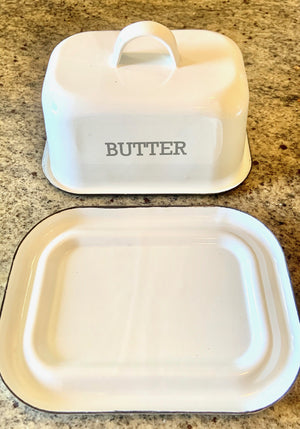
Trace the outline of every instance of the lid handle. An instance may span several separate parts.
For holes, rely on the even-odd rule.
[[[172,32],[165,26],[156,22],[150,21],[142,21],[131,24],[127,26],[121,30],[115,43],[112,58],[112,66],[117,67],[120,61],[123,51],[126,46],[130,41],[143,36],[151,36],[155,38],[161,42],[167,49],[169,53],[173,63],[174,67],[178,67],[180,59],[180,57],[177,45],[176,40]]]

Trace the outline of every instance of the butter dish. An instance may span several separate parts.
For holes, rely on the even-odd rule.
[[[120,31],[95,31],[76,34],[61,42],[54,50],[50,58],[43,85],[42,103],[47,139],[43,160],[43,167],[45,174],[52,184],[68,192],[83,194],[122,193],[205,193],[217,193],[233,188],[243,181],[249,172],[251,161],[246,131],[249,96],[247,80],[242,55],[236,44],[229,38],[214,32],[203,30],[171,30],[160,24],[149,21],[133,23]]]

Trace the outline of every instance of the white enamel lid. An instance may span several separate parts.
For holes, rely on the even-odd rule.
[[[205,30],[170,30],[157,22],[145,21],[132,24],[120,31],[98,31],[78,33],[64,40],[54,49],[49,62],[46,84],[51,90],[51,80],[55,81],[71,98],[65,97],[65,108],[72,111],[71,101],[76,102],[74,96],[79,98],[75,108],[81,105],[83,110],[97,106],[98,111],[120,111],[126,107],[126,111],[140,107],[146,112],[155,106],[156,111],[182,111],[193,106],[205,114],[218,117],[221,110],[229,115],[248,107],[248,85],[241,52],[237,45],[230,39],[222,34]]]

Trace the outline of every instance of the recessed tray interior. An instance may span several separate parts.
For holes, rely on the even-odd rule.
[[[17,250],[10,275],[0,321],[0,367],[2,378],[15,395],[28,404],[47,411],[68,412],[154,411],[247,412],[259,410],[281,398],[291,386],[299,370],[299,323],[289,278],[282,250],[272,233],[253,217],[232,209],[199,207],[195,208],[129,208],[125,209],[77,208],[62,211],[45,219],[29,232]]]

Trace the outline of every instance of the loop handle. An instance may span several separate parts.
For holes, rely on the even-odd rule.
[[[141,21],[129,25],[122,29],[119,34],[115,44],[113,53],[112,58],[112,66],[116,67],[119,65],[123,50],[130,41],[143,36],[150,36],[155,38],[161,42],[167,49],[172,60],[174,67],[176,67],[179,65],[180,57],[177,45],[176,40],[172,32],[165,26],[156,22],[150,21]]]

